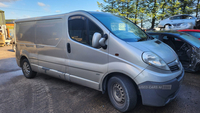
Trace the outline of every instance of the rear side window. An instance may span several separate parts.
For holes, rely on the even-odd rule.
[[[70,38],[76,41],[86,45],[92,46],[92,38],[94,33],[97,32],[101,33],[103,36],[103,31],[93,22],[87,18],[83,16],[71,16],[68,21],[68,25]]]
[[[173,16],[175,17],[171,17],[170,20],[174,20],[181,19],[183,18],[180,16]]]
[[[188,15],[185,15],[181,17],[184,19],[193,19],[193,17]]]
[[[36,26],[36,44],[41,44],[55,46],[58,44],[61,39],[63,35],[62,36],[63,30],[63,26],[62,28],[63,22],[62,24],[62,19],[53,19],[51,20],[45,20],[37,21]]]
[[[16,23],[16,40],[19,41],[27,43],[35,43],[35,22],[23,22],[21,23]]]

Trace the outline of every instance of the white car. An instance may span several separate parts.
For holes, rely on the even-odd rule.
[[[192,29],[199,28],[199,19],[195,17],[190,15],[185,15],[186,14],[182,15],[177,15],[173,16],[161,21],[160,22],[158,25],[159,28],[165,28],[166,30],[171,29],[177,30],[178,29]]]

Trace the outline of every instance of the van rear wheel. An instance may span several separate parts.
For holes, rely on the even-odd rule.
[[[37,73],[33,71],[32,71],[29,61],[26,59],[25,58],[22,62],[22,70],[25,77],[31,79],[29,78],[34,78],[35,77]]]
[[[107,88],[108,90],[108,94],[111,102],[115,108],[122,112],[130,111],[131,110],[136,106],[137,100],[137,95],[135,87],[132,81],[128,78],[123,76],[117,75],[118,76],[114,76],[109,79]]]

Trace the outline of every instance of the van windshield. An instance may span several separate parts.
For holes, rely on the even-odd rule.
[[[112,14],[104,13],[90,13],[96,18],[103,24],[115,35],[119,38],[127,42],[132,42],[143,41],[148,39],[148,36],[138,27],[130,21],[122,17],[113,15]]]

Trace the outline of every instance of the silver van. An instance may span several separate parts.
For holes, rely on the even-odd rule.
[[[16,20],[15,22],[16,46],[16,60],[18,64],[22,69],[23,73],[26,78],[31,78],[35,77],[37,72],[42,73],[68,81],[89,87],[103,92],[104,93],[108,93],[110,100],[114,107],[120,111],[123,112],[133,109],[136,105],[138,97],[141,96],[142,102],[144,105],[157,106],[164,106],[176,97],[180,87],[180,83],[184,75],[184,70],[175,52],[168,46],[162,42],[149,36],[138,27],[130,21],[122,17],[112,15],[112,14],[100,12],[75,11],[70,13],[59,15]]]

